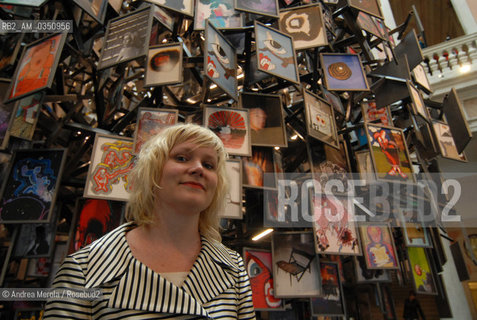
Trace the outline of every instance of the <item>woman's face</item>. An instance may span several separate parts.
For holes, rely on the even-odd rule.
[[[167,160],[164,165],[162,175],[159,184],[161,188],[156,193],[157,198],[160,203],[172,208],[185,205],[189,208],[199,213],[206,209],[210,205],[215,194],[218,179],[217,170],[218,159],[217,154],[213,148],[209,147],[199,147],[195,144],[190,142],[184,142],[173,147]]]

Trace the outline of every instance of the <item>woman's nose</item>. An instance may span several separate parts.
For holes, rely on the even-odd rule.
[[[203,173],[204,168],[201,161],[197,160],[193,160],[195,161],[191,161],[191,166],[189,169],[190,172],[194,174],[197,174],[202,175]]]

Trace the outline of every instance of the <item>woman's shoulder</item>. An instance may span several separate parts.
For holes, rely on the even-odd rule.
[[[219,241],[210,238],[202,237],[203,248],[213,259],[222,264],[228,265],[230,268],[237,269],[243,266],[243,261],[241,255],[236,251],[228,247]]]

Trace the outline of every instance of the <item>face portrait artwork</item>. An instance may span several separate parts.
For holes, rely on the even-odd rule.
[[[274,296],[274,288],[272,270],[272,259],[271,252],[248,249],[244,249],[244,262],[250,278],[254,308],[264,310],[281,308],[282,304],[282,301]]]
[[[236,56],[234,48],[218,30],[214,28],[212,24],[209,21],[206,26],[206,33],[207,52],[203,59],[205,59],[204,64],[206,67],[206,76],[221,88],[229,95],[236,100],[238,99],[236,69]]]
[[[293,46],[293,41],[291,37],[272,28],[267,27],[261,23],[255,22],[255,35],[257,46],[258,69],[265,72],[279,77],[292,82],[298,83],[299,81],[298,73],[295,60],[295,54]]]
[[[366,264],[369,269],[383,268],[384,269],[389,268],[394,269],[398,267],[396,254],[394,248],[391,235],[387,225],[365,225],[364,226],[360,226],[361,236],[363,243],[363,249],[365,249]]]

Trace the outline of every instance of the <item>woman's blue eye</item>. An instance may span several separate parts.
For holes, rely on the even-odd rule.
[[[212,170],[216,167],[214,165],[209,163],[205,163],[204,166],[206,169]]]
[[[176,156],[176,160],[182,162],[188,161],[187,160],[185,156],[178,155],[180,156]]]

